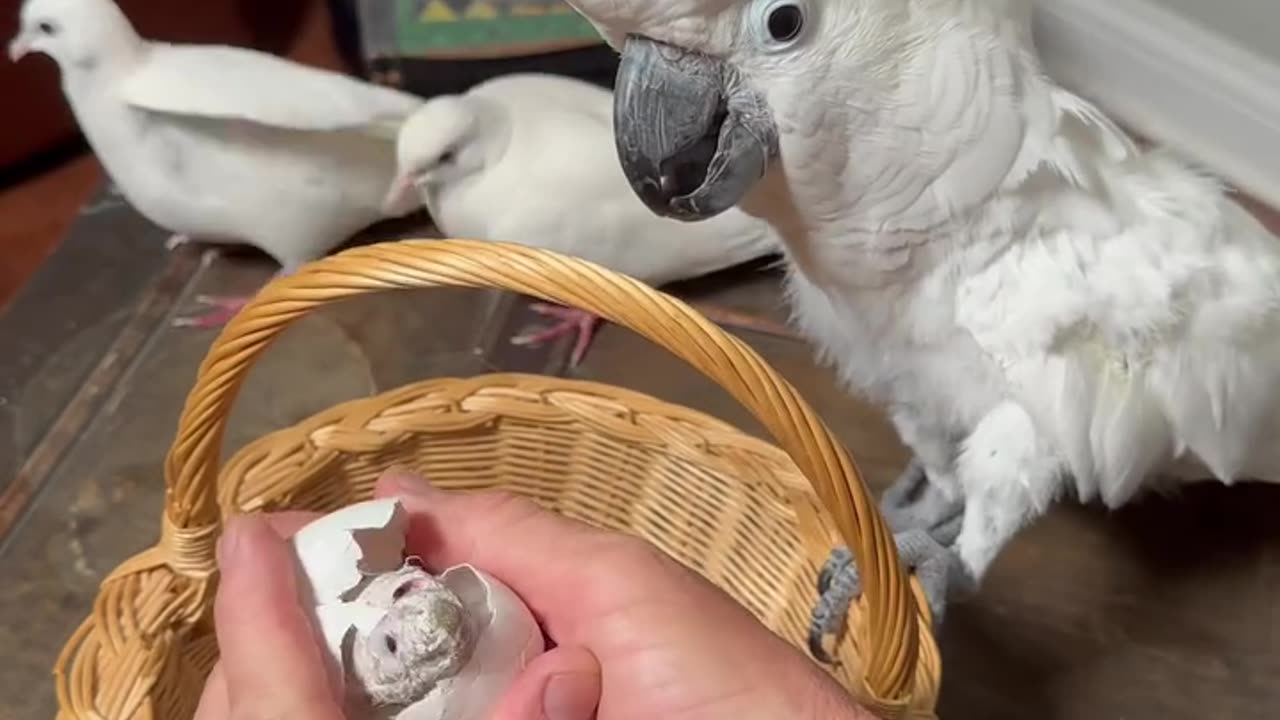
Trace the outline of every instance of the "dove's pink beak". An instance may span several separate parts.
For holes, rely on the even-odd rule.
[[[15,63],[30,52],[30,42],[24,34],[20,33],[8,44],[8,55],[10,60]]]
[[[383,211],[390,215],[397,214],[402,206],[416,195],[417,190],[412,176],[408,174],[401,174],[396,176],[383,201]]]

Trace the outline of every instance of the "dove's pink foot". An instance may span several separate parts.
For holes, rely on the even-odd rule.
[[[215,296],[201,295],[196,298],[197,303],[210,307],[209,311],[196,315],[176,317],[172,322],[172,326],[205,329],[215,329],[223,327],[230,320],[251,300],[252,296]]]
[[[176,317],[171,324],[175,327],[185,327],[203,329],[214,329],[221,328],[234,317],[253,299],[254,295],[234,296],[197,295],[196,300],[198,304],[210,307],[210,311],[197,315]],[[289,275],[296,269],[296,265],[289,265],[278,271],[271,277],[273,279]]]
[[[577,337],[570,359],[570,366],[575,367],[579,365],[592,341],[596,330],[600,322],[600,318],[590,313],[576,309],[540,303],[530,305],[530,310],[540,315],[556,318],[558,322],[546,328],[525,332],[512,338],[511,342],[516,345],[525,346],[535,346],[574,332]]]

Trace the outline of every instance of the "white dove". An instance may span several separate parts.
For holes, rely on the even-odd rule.
[[[634,196],[620,167],[613,139],[611,93],[606,89],[568,77],[533,73],[504,75],[477,85],[464,94],[433,97],[402,125],[398,142],[398,174],[387,195],[388,206],[402,206],[406,196],[419,196],[442,231],[449,236],[522,243],[583,258],[656,286],[718,271],[781,251],[778,238],[767,224],[732,208],[710,222],[694,225],[655,216]],[[570,363],[577,365],[586,351],[599,319],[580,310],[535,304],[535,311],[561,319],[551,328],[512,339],[519,344],[532,344],[570,333],[578,333]],[[768,329],[746,317],[728,319],[703,306],[703,313],[728,324]]]
[[[64,94],[89,144],[121,194],[147,219],[175,234],[170,246],[191,238],[214,243],[245,243],[270,254],[287,274],[302,263],[318,258],[373,222],[414,211],[414,203],[383,208],[382,199],[395,167],[394,141],[398,123],[420,106],[420,98],[248,49],[221,46],[168,44],[142,39],[112,0],[26,0],[21,9],[20,30],[8,48],[14,62],[31,52],[45,53],[59,64]],[[246,301],[242,298],[204,298],[215,309],[202,318],[177,322],[212,327],[223,323]]]
[[[980,580],[1004,545],[1064,494],[1117,507],[1161,481],[1280,479],[1280,243],[1214,181],[1166,152],[1141,150],[1098,109],[1045,76],[1032,41],[1030,0],[570,0],[623,55],[615,92],[618,144],[625,173],[656,214],[702,222],[736,205],[773,222],[786,246],[796,321],[837,366],[848,385],[882,404],[917,460],[882,503],[907,563],[914,565],[938,615],[951,579]],[[824,636],[839,629],[855,585],[847,551],[840,551],[823,573],[811,644],[820,658]]]

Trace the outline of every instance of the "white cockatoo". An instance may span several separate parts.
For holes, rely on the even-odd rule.
[[[769,224],[732,207],[707,223],[690,224],[654,215],[633,193],[619,163],[612,127],[613,100],[610,91],[577,79],[541,73],[513,73],[482,82],[463,94],[435,96],[402,125],[398,142],[398,173],[387,195],[388,206],[401,206],[407,197],[419,197],[445,236],[521,243],[583,258],[655,286],[709,274],[781,252],[780,240]],[[549,328],[516,336],[516,344],[534,344],[563,335],[577,334],[570,364],[578,365],[588,347],[599,318],[580,310],[540,304],[532,309],[560,320]],[[703,308],[714,319],[734,325],[770,329],[746,316],[730,322]]]
[[[1280,244],[1216,182],[1165,152],[1141,150],[1096,108],[1046,77],[1032,43],[1028,0],[570,0],[621,53],[615,108],[620,160],[636,192],[657,215],[702,222],[737,204],[778,227],[786,248],[795,321],[837,367],[844,382],[882,405],[916,459],[881,502],[906,562],[914,566],[939,616],[950,580],[978,581],[1013,536],[1067,492],[1116,508],[1162,480],[1280,480],[1276,393],[1280,388]],[[810,644],[821,658],[824,637],[839,630],[857,579],[842,548],[823,569]]]
[[[400,122],[419,107],[422,99],[333,72],[305,66],[261,52],[237,47],[167,44],[143,39],[113,0],[26,0],[20,10],[20,30],[8,47],[13,62],[32,52],[46,53],[58,64],[65,96],[90,146],[123,197],[146,218],[174,234],[170,247],[191,238],[207,242],[252,244],[273,257],[285,273],[321,256],[372,223],[414,211],[416,203],[384,208],[382,200],[395,168],[395,136]],[[208,298],[215,310],[193,322],[183,319],[179,324],[219,326],[244,304],[245,298]]]

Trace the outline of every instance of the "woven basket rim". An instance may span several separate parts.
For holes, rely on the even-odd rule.
[[[659,415],[717,432],[743,436],[763,454],[791,467],[800,474],[792,458],[773,441],[750,433],[731,422],[709,413],[651,393],[590,379],[554,376],[516,371],[500,371],[466,375],[446,375],[419,379],[333,404],[289,425],[270,432],[262,436],[324,424],[321,420],[347,416],[350,408],[375,399],[382,399],[438,386],[473,386],[479,388],[498,388],[550,390],[618,401],[625,406],[640,405],[661,406],[665,412],[659,413],[649,410],[631,410],[639,415]]]
[[[488,372],[470,376],[439,376],[413,381],[364,396],[349,399],[324,408],[296,422],[258,436],[235,452],[222,467],[219,482],[238,457],[259,446],[278,446],[282,438],[291,436],[308,437],[328,426],[338,425],[341,420],[354,416],[364,417],[363,407],[389,405],[392,398],[428,393],[437,388],[469,386],[477,390],[502,389],[573,394],[617,403],[626,407],[631,415],[667,418],[700,430],[699,435],[711,439],[717,436],[737,438],[731,447],[758,456],[761,461],[784,471],[777,477],[786,483],[785,489],[815,498],[815,511],[825,518],[824,529],[830,531],[834,523],[814,495],[813,489],[791,456],[768,439],[750,433],[732,423],[703,411],[648,393],[589,379],[560,377],[520,372]],[[223,485],[219,487],[220,509],[224,517],[250,509],[234,503],[237,488]],[[712,441],[705,445],[710,448],[723,448],[731,445]],[[833,543],[838,541],[838,535],[828,531]],[[644,406],[650,409],[638,409],[634,406]]]

